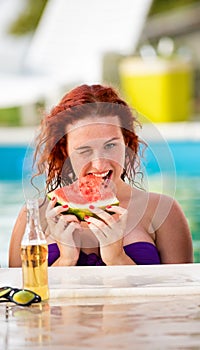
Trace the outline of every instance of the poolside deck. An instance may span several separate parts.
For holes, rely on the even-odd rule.
[[[133,338],[135,349],[198,349],[200,344],[200,335],[199,331],[200,323],[199,313],[200,275],[200,264],[185,264],[181,265],[141,266],[89,267],[49,267],[49,275],[50,297],[49,301],[34,305],[30,307],[22,307],[7,303],[0,304],[0,319],[1,323],[0,336],[0,348],[12,350],[29,348],[34,349],[38,347],[42,349],[73,349],[77,350],[84,349],[133,349]],[[21,269],[0,269],[0,280],[3,285],[21,286]]]

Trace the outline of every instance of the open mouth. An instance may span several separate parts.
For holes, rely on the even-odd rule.
[[[112,172],[112,170],[108,170],[108,171],[100,173],[89,173],[91,174],[98,178],[101,178],[105,181],[111,180],[110,179],[112,175],[113,170]]]

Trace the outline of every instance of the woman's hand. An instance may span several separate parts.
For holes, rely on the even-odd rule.
[[[49,203],[46,210],[46,219],[48,224],[49,230],[49,234],[56,242],[60,251],[60,256],[58,260],[53,264],[54,266],[59,265],[63,265],[67,266],[76,265],[77,261],[79,257],[80,249],[80,234],[81,228],[80,223],[76,216],[68,214],[69,215],[63,215],[62,213],[68,210],[68,205],[60,206],[55,206],[57,199],[53,198]]]
[[[97,215],[99,219],[92,217],[85,216],[85,219],[89,225],[89,227],[93,233],[94,233],[100,244],[100,251],[102,259],[106,265],[135,264],[125,253],[123,247],[123,240],[126,229],[128,210],[118,206],[107,206],[106,211],[90,206],[89,208],[91,212]],[[108,213],[109,211],[117,215],[112,215]]]

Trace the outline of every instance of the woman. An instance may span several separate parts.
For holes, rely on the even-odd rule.
[[[96,217],[85,216],[84,221],[80,222],[75,215],[61,215],[68,210],[68,205],[56,206],[57,198],[43,201],[40,207],[41,224],[47,238],[49,250],[49,265],[60,266],[83,265],[113,265],[175,263],[189,263],[193,262],[192,240],[187,221],[178,203],[172,198],[162,194],[146,192],[135,185],[135,176],[139,169],[139,139],[135,131],[137,122],[126,102],[121,99],[113,88],[99,85],[82,85],[67,93],[44,119],[41,125],[41,131],[37,138],[35,157],[38,168],[38,175],[46,173],[46,193],[90,174],[107,182],[113,186],[116,195],[119,201],[119,206],[108,206],[105,211],[90,205],[90,211],[94,213]],[[17,220],[12,235],[10,244],[9,263],[10,267],[21,266],[20,251],[20,246],[26,223],[26,211],[24,207]]]

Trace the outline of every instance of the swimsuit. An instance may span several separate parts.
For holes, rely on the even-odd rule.
[[[156,247],[152,243],[146,242],[135,242],[128,245],[124,246],[124,250],[127,255],[138,265],[146,265],[161,264],[159,253]],[[79,258],[76,265],[79,266],[105,266],[105,264],[102,260],[101,257],[94,253],[87,254],[81,251],[80,252]],[[59,249],[56,243],[48,244],[48,265],[50,266],[59,258],[60,254]]]

